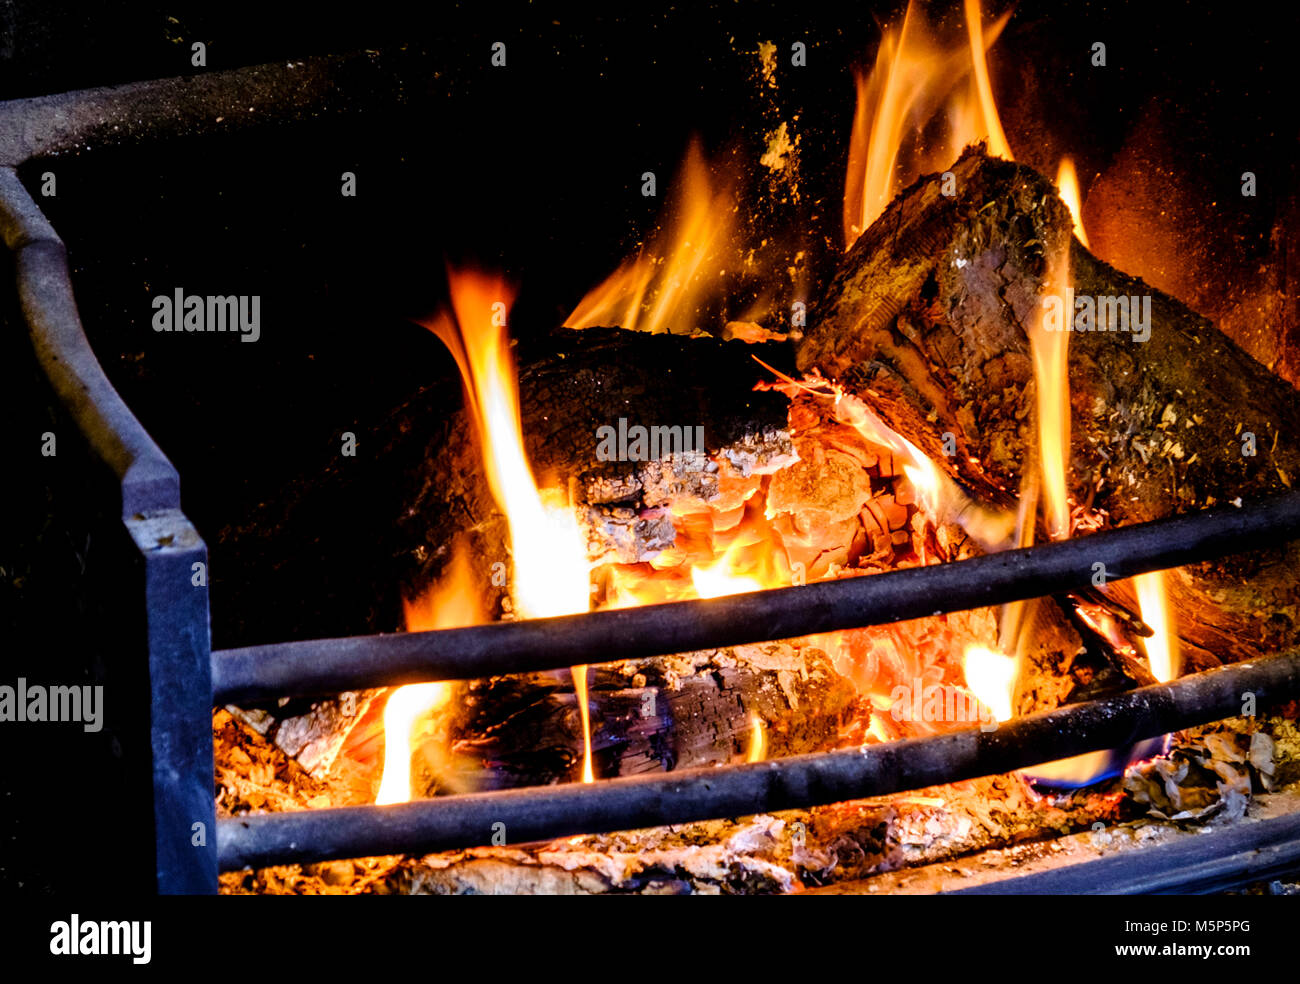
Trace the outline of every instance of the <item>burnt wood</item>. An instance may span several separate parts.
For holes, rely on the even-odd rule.
[[[1300,472],[1300,396],[1203,318],[1176,300],[1094,258],[1072,235],[1070,214],[1049,181],[1028,167],[988,157],[973,147],[954,165],[956,195],[944,196],[939,175],[923,178],[899,196],[848,252],[797,353],[800,370],[819,370],[863,397],[889,423],[984,501],[1008,504],[1016,495],[1024,468],[1033,460],[1033,371],[1026,326],[1038,317],[1049,255],[1068,248],[1076,296],[1150,298],[1149,338],[1130,331],[1070,332],[1071,499],[1123,526],[1231,502],[1248,502],[1287,490]],[[1270,652],[1300,640],[1300,545],[1280,545],[1218,562],[1188,565],[1169,576],[1178,627],[1200,666]],[[944,455],[943,434],[955,436],[956,454]]]

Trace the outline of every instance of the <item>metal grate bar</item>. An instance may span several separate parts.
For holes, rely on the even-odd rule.
[[[1102,700],[1066,706],[1006,722],[989,732],[973,729],[923,738],[750,764],[617,779],[439,798],[386,807],[352,807],[249,816],[218,821],[218,859],[223,870],[350,857],[427,852],[487,844],[501,823],[510,844],[822,805],[1006,772],[1091,751],[1117,747],[1241,713],[1243,694],[1252,693],[1259,707],[1300,696],[1300,650],[1192,675]]]
[[[295,642],[216,651],[211,655],[215,704],[273,699],[290,695],[333,694],[352,689],[551,670],[577,664],[679,653],[874,625],[999,604],[1090,586],[1097,563],[1104,564],[1108,578],[1121,578],[1269,546],[1300,537],[1300,491],[1241,507],[1228,507],[1109,531],[1066,541],[988,555],[970,560],[720,598],[429,632]]]

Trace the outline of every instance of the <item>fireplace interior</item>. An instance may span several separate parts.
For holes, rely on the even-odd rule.
[[[448,630],[881,578],[1181,516],[1284,502],[1300,409],[1294,256],[1296,121],[1275,39],[1237,21],[1157,49],[1140,39],[1171,25],[1139,5],[1064,4],[1047,11],[984,9],[972,44],[966,7],[824,13],[761,8],[741,26],[727,5],[586,19],[533,15],[501,38],[467,12],[440,26],[363,23],[375,47],[334,55],[270,41],[264,67],[187,101],[185,85],[161,98],[174,123],[106,129],[12,164],[63,243],[84,331],[110,383],[180,475],[184,515],[203,539],[213,661],[277,644]],[[809,633],[757,626],[739,642],[669,653],[649,634],[524,671],[425,677],[357,670],[365,685],[213,699],[214,801],[221,822],[378,805],[397,819],[423,800],[480,803],[545,788],[578,797],[616,779],[669,780],[765,763],[970,734],[1008,735],[1017,719],[1091,706],[1219,668],[1273,667],[1259,702],[1081,753],[866,794],[688,817],[635,829],[569,811],[565,836],[520,839],[505,821],[445,849],[353,857],[334,849],[222,871],[223,894],[615,893],[1296,890],[1300,763],[1294,513],[1279,510],[1275,536],[1254,528],[1187,561],[1024,591],[1015,598]],[[98,750],[127,799],[157,795],[128,763],[149,753],[147,674],[102,640],[139,638],[140,597],[116,575],[127,547],[109,479],[81,480],[95,456],[26,347],[22,301],[6,300],[12,418],[69,437],[53,468],[17,478],[19,495],[50,522],[9,533],[13,638],[53,645],[68,668],[138,695],[113,715]],[[1150,304],[1150,337],[1043,329],[1039,298],[1065,287]],[[258,334],[159,330],[157,298],[256,297]],[[1193,839],[1215,842],[1219,868],[1190,876]],[[325,93],[286,112],[297,79]],[[979,103],[981,69],[997,108]],[[889,101],[906,106],[891,138]]]

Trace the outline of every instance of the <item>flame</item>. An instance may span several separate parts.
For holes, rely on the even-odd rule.
[[[871,70],[856,77],[857,103],[851,132],[844,202],[844,228],[847,250],[900,190],[921,174],[950,166],[967,144],[985,139],[992,154],[1012,157],[997,114],[988,75],[986,54],[1005,26],[1009,13],[984,29],[977,0],[966,0],[967,44],[944,47],[932,39],[936,36],[917,7],[910,3],[900,29],[886,29]],[[947,135],[941,147],[928,149],[917,147],[928,127],[943,114],[947,119]],[[954,91],[964,78],[970,80],[964,92]]]
[[[759,590],[770,585],[753,573],[740,573],[740,559],[744,541],[736,539],[714,563],[702,566],[693,565],[689,573],[697,598],[708,599]]]
[[[1013,515],[983,506],[970,499],[944,471],[911,442],[888,426],[858,398],[846,392],[837,384],[821,381],[833,393],[836,419],[854,428],[866,441],[889,449],[902,464],[902,471],[916,491],[918,504],[934,523],[955,522],[986,549],[1001,549],[1006,546],[1014,520]]]
[[[987,62],[987,51],[993,42],[984,43],[981,10],[979,0],[964,0],[964,12],[967,28],[975,88],[978,99],[980,127],[987,138],[989,154],[1011,160],[1013,156],[1001,125],[990,83]],[[1009,17],[1008,13],[995,28],[994,40]]]
[[[512,596],[516,612],[528,619],[587,612],[590,599],[590,570],[585,551],[585,542],[572,511],[554,494],[541,494],[529,466],[523,442],[515,366],[510,353],[505,316],[513,300],[513,292],[499,277],[473,272],[448,270],[453,315],[444,312],[426,325],[449,348],[459,367],[485,459],[487,478],[494,498],[506,516],[513,559]],[[586,666],[572,668],[584,729],[584,781],[590,781],[592,773],[589,711],[586,698]]]
[[[750,742],[746,759],[747,763],[755,763],[764,761],[766,757],[767,741],[765,724],[762,718],[755,712],[750,713]]]
[[[584,751],[582,771],[582,783],[594,782],[589,700],[588,695],[588,665],[584,664],[570,668],[576,697],[578,703],[584,738]]]
[[[1068,341],[1071,333],[1065,330],[1049,331],[1046,327],[1047,310],[1040,306],[1038,318],[1033,319],[1028,332],[1035,378],[1037,434],[1039,457],[1039,470],[1045,495],[1045,518],[1049,534],[1054,539],[1068,538],[1070,531],[1070,511],[1067,492],[1067,481],[1070,440],[1070,414],[1068,368]],[[1069,252],[1064,249],[1049,262],[1047,290],[1064,298],[1069,281]],[[1073,312],[1066,310],[1064,318],[1071,319]]]
[[[378,805],[406,802],[411,799],[410,763],[412,747],[412,732],[416,721],[446,704],[451,695],[451,685],[442,681],[398,687],[389,697],[383,713],[384,739],[384,761],[380,786],[376,799]],[[482,623],[486,621],[463,542],[458,541],[453,548],[452,558],[440,581],[414,601],[403,600],[406,632],[416,632],[463,627]]]
[[[1136,576],[1134,580],[1142,619],[1153,631],[1153,635],[1143,641],[1152,675],[1160,682],[1167,682],[1177,677],[1180,669],[1180,658],[1177,635],[1173,630],[1172,614],[1167,601],[1164,572],[1158,571]]]
[[[1012,702],[1018,669],[1018,661],[999,652],[980,646],[971,646],[965,652],[962,666],[967,688],[992,714],[996,721],[1001,722],[1009,720],[1014,716]]]
[[[1036,392],[1037,475],[1027,471],[1022,484],[1019,546],[1032,545],[1034,519],[1040,505],[1039,488],[1043,491],[1042,505],[1049,534],[1055,540],[1071,535],[1070,512],[1067,495],[1070,428],[1068,364],[1068,331],[1047,331],[1044,310],[1029,328]],[[1003,606],[1001,644],[1015,647],[1016,658],[974,647],[967,651],[963,667],[968,687],[1000,722],[1011,716],[1020,655],[1034,621],[1031,612],[1037,600]],[[1121,771],[1131,762],[1161,752],[1166,740],[1158,737],[1124,748],[1097,751],[1035,766],[1022,772],[1032,780],[1058,786],[1084,786]],[[1176,640],[1165,595],[1163,574],[1158,572],[1134,578],[1143,620],[1155,631],[1145,645],[1152,674],[1163,683],[1178,674]],[[1082,224],[1078,183],[1071,160],[1064,158],[1057,177],[1060,192],[1071,213],[1075,234],[1086,247],[1088,241]],[[1063,296],[1070,277],[1068,245],[1050,258],[1048,280],[1043,293]],[[1074,312],[1064,309],[1065,318],[1071,318]]]
[[[1056,182],[1060,196],[1069,209],[1072,217],[1074,234],[1085,247],[1090,246],[1082,220],[1082,209],[1080,188],[1072,159],[1064,156],[1059,164]]]
[[[697,140],[691,142],[666,213],[673,217],[643,250],[622,264],[607,279],[587,294],[565,321],[565,326],[577,329],[596,326],[616,326],[653,333],[674,332],[688,334],[697,327],[698,309],[712,296],[720,293],[718,281],[724,271],[717,269],[717,255],[731,240],[735,207],[729,193],[716,187]]]

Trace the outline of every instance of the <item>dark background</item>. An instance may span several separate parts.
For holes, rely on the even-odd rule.
[[[833,269],[840,242],[840,203],[853,99],[852,67],[868,63],[897,5],[711,3],[612,12],[562,5],[440,4],[418,13],[374,2],[336,14],[321,5],[7,2],[0,2],[0,99],[362,49],[400,52],[410,99],[346,118],[68,154],[23,169],[30,188],[45,169],[58,174],[59,195],[40,202],[67,245],[85,326],[107,373],[180,471],[185,510],[214,551],[212,605],[215,645],[244,641],[229,614],[231,572],[219,566],[218,531],[334,459],[343,430],[364,434],[405,396],[454,372],[437,342],[408,321],[441,303],[446,258],[502,270],[520,289],[511,332],[534,346],[653,229],[690,135],[739,174],[746,227],[811,254],[810,300]],[[1262,269],[1292,284],[1297,114],[1292,95],[1294,22],[1228,5],[1064,2],[1020,5],[990,57],[1002,118],[1017,157],[1051,174],[1066,152],[1094,191],[1085,210],[1120,256],[1128,239],[1159,233],[1178,269],[1149,254],[1128,267],[1220,319],[1246,321],[1266,287],[1241,272]],[[5,764],[0,769],[0,886],[18,892],[146,891],[151,877],[149,811],[138,783],[144,752],[134,731],[140,654],[122,647],[124,613],[113,596],[112,492],[71,439],[54,460],[39,457],[39,433],[71,430],[41,380],[10,288],[0,296],[0,404],[11,440],[4,476],[10,506],[0,532],[0,682],[108,682],[108,727],[93,737],[70,725],[3,725]],[[151,294],[181,285],[190,293],[262,294],[262,341],[248,346],[233,336],[158,336],[149,328]],[[770,122],[798,118],[802,200],[780,208],[760,196],[754,162]],[[261,605],[322,609],[348,632],[368,630],[348,604],[293,596],[261,599]],[[1254,324],[1262,357],[1294,328],[1294,304]],[[757,86],[755,45],[770,38],[779,46],[776,93]],[[334,516],[321,521],[355,527],[359,545],[376,517]],[[1260,197],[1240,199],[1241,171],[1258,173]],[[659,198],[642,198],[639,177],[648,169],[659,175]],[[338,195],[341,171],[358,173],[358,198]],[[207,43],[207,69],[190,67],[190,43]],[[789,66],[791,42],[808,44],[807,67]],[[507,68],[489,66],[491,43],[507,43]],[[1106,42],[1108,67],[1090,67],[1090,46]],[[714,331],[727,311],[706,310],[697,323]],[[1140,185],[1119,178],[1137,171],[1157,177]]]

